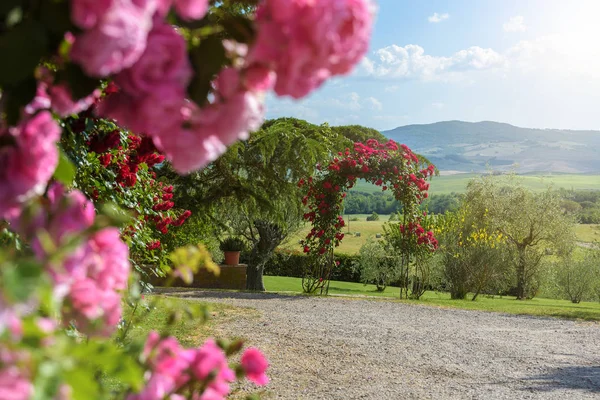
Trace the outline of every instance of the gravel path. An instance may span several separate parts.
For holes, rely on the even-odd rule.
[[[268,398],[287,399],[562,399],[600,399],[600,324],[439,308],[383,301],[241,293],[194,291],[182,295],[207,301],[254,308],[260,312],[260,317],[238,319],[220,327],[224,336],[242,336],[266,353],[271,363]]]

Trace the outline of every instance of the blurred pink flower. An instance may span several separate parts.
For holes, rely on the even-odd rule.
[[[74,24],[83,29],[89,29],[94,27],[103,16],[110,8],[114,2],[114,0],[71,0],[71,18]]]
[[[257,38],[250,52],[250,62],[262,64],[274,70],[277,75],[274,91],[281,96],[288,95],[295,98],[301,98],[320,86],[331,76],[349,73],[354,65],[358,63],[367,51],[372,22],[372,12],[370,0],[296,0],[291,2],[287,0],[264,0],[256,12]]]
[[[0,128],[0,176],[0,218],[5,218],[17,215],[22,204],[34,196],[42,194],[58,163],[58,153],[56,144],[59,139],[61,131],[58,125],[49,112],[43,111],[32,117],[26,117],[16,127]]]
[[[192,69],[188,58],[185,40],[172,26],[164,23],[159,23],[154,25],[148,36],[146,47],[145,51],[136,63],[116,76],[115,81],[125,92],[134,97],[143,97],[156,90],[157,86],[166,85],[171,85],[180,89],[180,97],[184,99],[185,91],[192,75]]]
[[[0,369],[0,399],[7,400],[29,400],[33,394],[34,390],[32,383],[30,382],[16,366],[7,365]]]
[[[241,357],[240,362],[247,378],[258,385],[266,385],[269,381],[269,379],[265,373],[269,366],[268,362],[262,353],[257,348],[247,348]]]
[[[120,71],[133,65],[145,51],[147,36],[152,26],[152,16],[156,9],[156,1],[148,1],[114,0],[111,6],[102,16],[94,27],[77,36],[71,51],[72,60],[80,64],[87,75],[95,77],[103,77]]]
[[[50,85],[47,90],[51,101],[51,108],[63,118],[72,114],[77,114],[88,109],[91,106],[100,98],[101,92],[99,89],[94,90],[90,95],[78,100],[73,99],[70,88],[64,84],[57,85]]]

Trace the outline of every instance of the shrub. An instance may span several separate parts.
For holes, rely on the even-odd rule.
[[[375,212],[374,211],[371,215],[366,218],[366,221],[378,221],[379,219],[379,215]]]
[[[350,217],[349,220],[350,221],[352,222],[359,221],[359,218],[357,217]]]
[[[297,250],[281,249],[277,249],[265,266],[264,274],[268,276],[280,276],[302,278],[309,267],[308,263],[309,258],[304,254]],[[360,272],[354,268],[354,264],[358,259],[358,255],[336,254],[335,259],[339,263],[332,271],[331,279],[334,280],[360,283]]]
[[[392,282],[399,279],[399,272],[394,257],[388,257],[386,251],[382,242],[370,239],[360,248],[358,260],[354,265],[360,273],[361,281],[366,284],[371,283],[375,284],[378,291],[383,291]]]
[[[598,281],[600,278],[600,268],[598,256],[594,255],[587,255],[577,259],[571,257],[565,258],[559,263],[559,267],[556,272],[557,276],[557,283],[563,295],[569,299],[573,303],[577,304],[583,299],[591,297],[595,288],[598,286]]]

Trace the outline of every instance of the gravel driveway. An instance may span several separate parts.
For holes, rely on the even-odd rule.
[[[181,295],[209,301],[254,308],[260,312],[260,317],[238,319],[219,328],[224,336],[241,336],[265,352],[271,362],[269,391],[266,398],[291,399],[600,399],[600,324],[439,308],[383,301],[260,294],[195,291]]]

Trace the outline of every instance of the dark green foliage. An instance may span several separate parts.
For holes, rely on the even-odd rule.
[[[240,252],[244,250],[245,248],[245,243],[241,238],[233,237],[228,237],[220,242],[220,246],[219,247],[221,251],[234,251],[232,252],[240,251]]]
[[[308,257],[302,253],[288,250],[278,249],[267,263],[264,271],[265,275],[294,277],[298,278],[302,278],[308,265]],[[360,282],[360,272],[352,266],[358,261],[359,255],[336,254],[334,259],[340,263],[333,269],[331,279],[337,281],[356,282]]]
[[[401,211],[401,205],[394,198],[392,194],[385,192],[379,192],[369,193],[351,190],[347,194],[344,204],[344,212],[347,214],[367,214],[374,212],[381,214],[391,214]],[[453,193],[447,194],[432,195],[421,204],[421,209],[427,209],[430,214],[442,214],[448,211],[454,211],[458,208],[462,194],[457,193]]]
[[[379,219],[379,215],[375,212],[374,211],[371,215],[366,218],[367,221],[378,221]]]
[[[379,143],[384,143],[390,140],[378,131],[372,128],[368,128],[363,126],[357,125],[349,125],[347,126],[337,126],[331,128],[332,132],[343,136],[348,139],[352,142],[365,142],[369,139],[376,139]]]
[[[563,199],[561,203],[561,206],[565,212],[575,215],[579,222],[585,224],[600,224],[600,191],[570,190],[561,190],[560,194]]]

